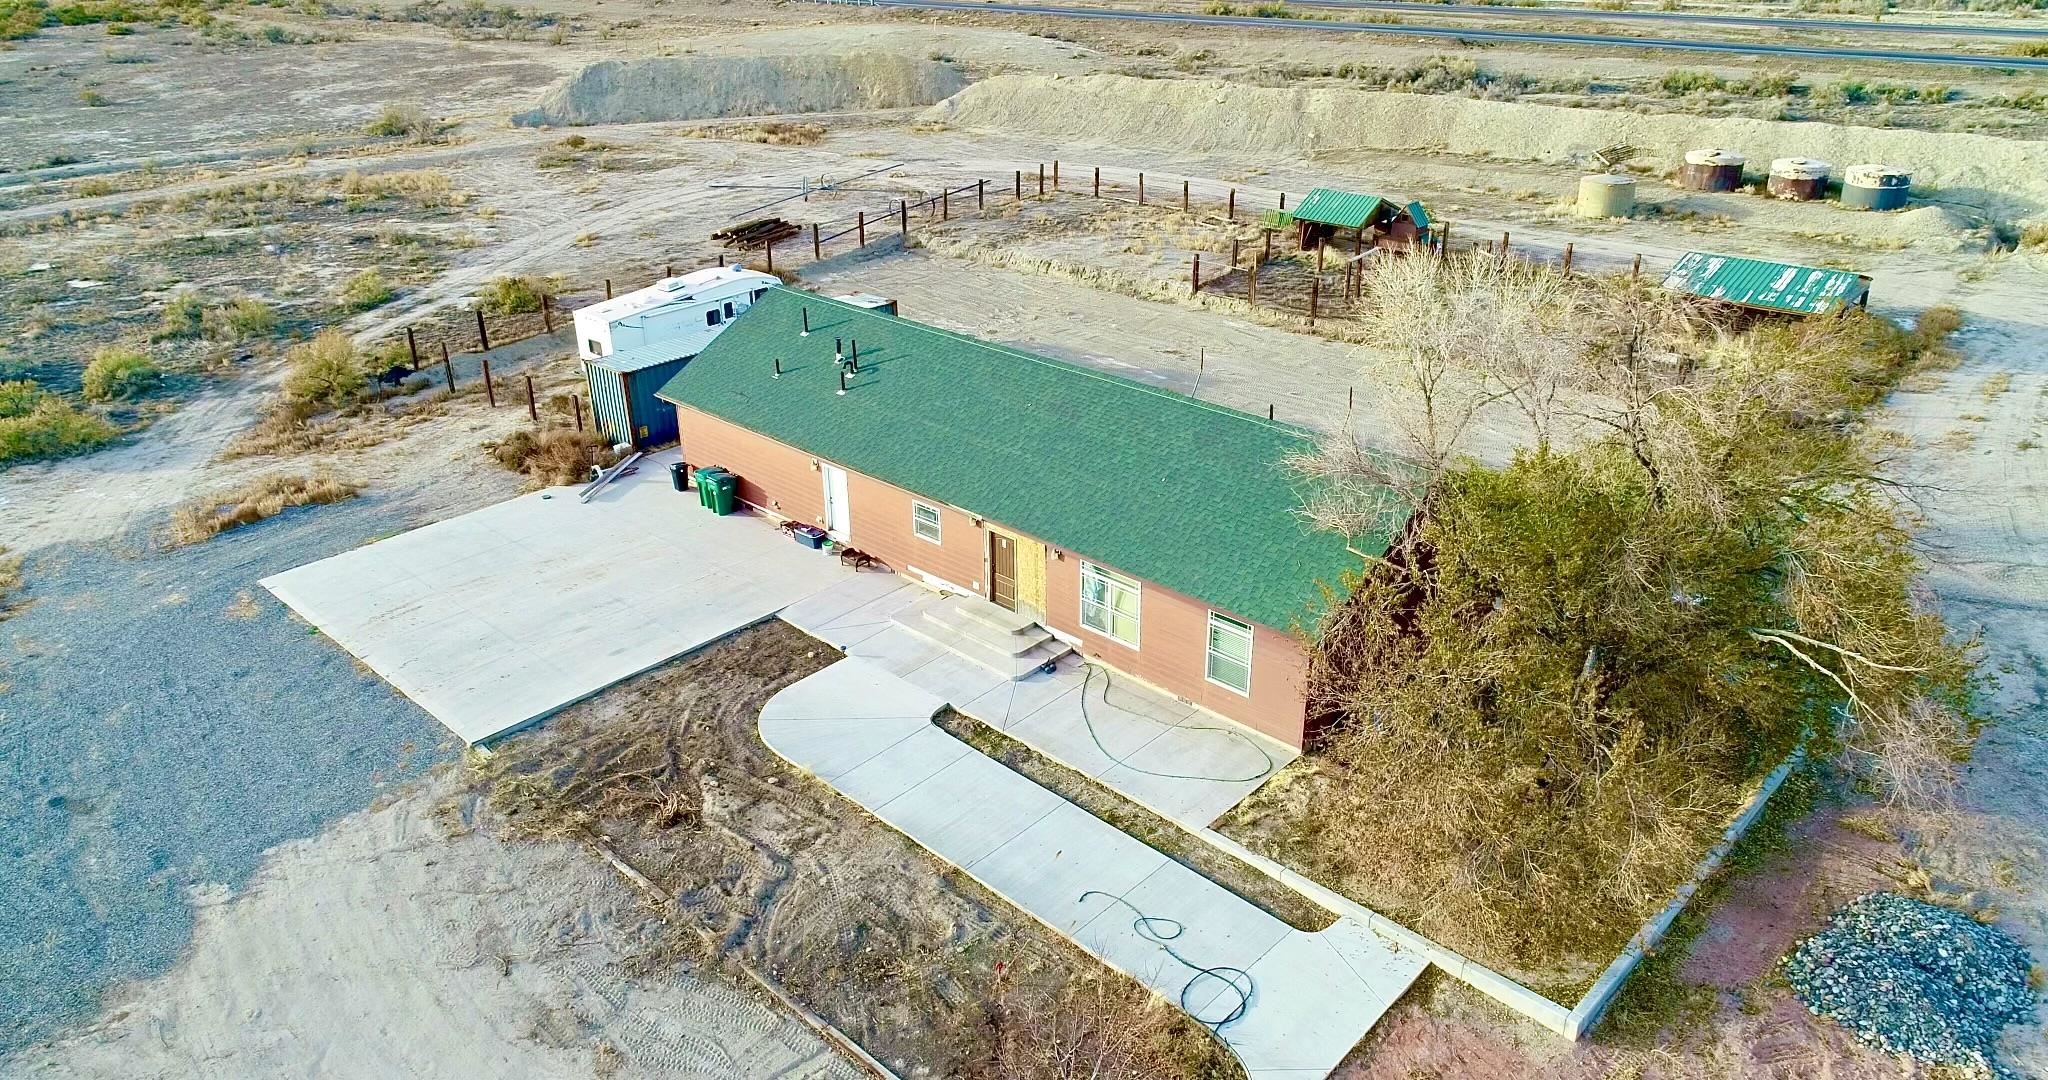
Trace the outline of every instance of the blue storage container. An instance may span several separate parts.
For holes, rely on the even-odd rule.
[[[610,444],[628,443],[643,450],[676,442],[679,436],[675,408],[655,395],[702,347],[703,341],[696,335],[627,349],[602,357],[582,361],[594,422]]]

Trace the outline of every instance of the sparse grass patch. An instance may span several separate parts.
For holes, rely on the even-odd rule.
[[[82,375],[82,393],[88,401],[127,400],[143,396],[161,384],[162,373],[157,365],[141,351],[129,347],[110,346],[97,351]]]
[[[275,312],[269,304],[251,297],[238,297],[226,303],[208,310],[204,319],[206,336],[216,341],[235,342],[268,336],[276,329],[277,319]]]
[[[176,509],[164,536],[168,547],[202,542],[222,533],[273,517],[289,507],[339,502],[357,496],[364,485],[325,474],[274,474],[234,488],[198,498]]]
[[[23,584],[22,572],[24,561],[21,556],[10,554],[5,545],[0,545],[0,622],[18,613],[24,605],[18,604],[16,596]]]
[[[827,130],[820,124],[804,122],[763,122],[754,124],[712,125],[690,129],[689,136],[695,138],[716,138],[772,145],[808,146],[822,142]]]
[[[339,192],[348,199],[369,200],[404,197],[426,208],[462,207],[470,200],[470,194],[457,189],[448,173],[438,169],[419,169],[367,174],[353,170],[344,175],[338,186]]]

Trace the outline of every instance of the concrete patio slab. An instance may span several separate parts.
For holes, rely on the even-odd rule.
[[[637,474],[617,481],[588,503],[579,503],[571,487],[532,493],[263,579],[272,593],[471,744],[529,724],[605,687],[681,655],[852,578],[882,596],[877,580],[900,586],[893,574],[855,575],[746,516],[719,517],[703,511],[693,494],[673,491],[666,472],[674,451],[643,459]]]
[[[907,677],[891,673],[887,660],[851,656],[783,690],[762,710],[761,735],[768,745],[1025,911],[1212,1025],[1257,1080],[1326,1076],[1426,966],[1426,960],[1346,917],[1318,934],[1296,930],[1247,901],[954,738],[928,721],[947,701]],[[829,718],[832,708],[859,709],[875,718],[835,724]],[[914,709],[926,710],[915,734],[902,735]]]

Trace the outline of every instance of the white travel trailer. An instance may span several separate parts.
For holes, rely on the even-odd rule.
[[[665,278],[647,287],[578,309],[573,312],[580,356],[587,361],[683,335],[700,335],[709,328],[717,328],[746,309],[767,289],[779,283],[775,276],[735,266],[700,269],[678,277]]]

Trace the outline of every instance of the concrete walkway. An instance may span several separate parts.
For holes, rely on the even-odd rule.
[[[1346,917],[1320,933],[1301,932],[943,732],[929,721],[949,700],[899,677],[880,662],[852,656],[796,683],[769,701],[759,721],[763,740],[782,757],[813,774],[1020,908],[1215,1028],[1255,1080],[1306,1080],[1327,1075],[1414,980],[1428,962]]]
[[[1014,681],[898,624],[895,616],[934,595],[933,590],[892,575],[862,575],[806,598],[779,613],[784,620],[951,703],[958,709],[1180,824],[1197,830],[1209,825],[1299,755],[1295,749],[1073,655],[1061,661],[1056,671]]]

